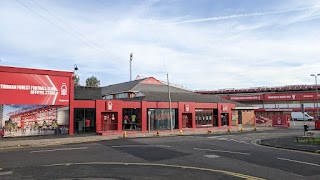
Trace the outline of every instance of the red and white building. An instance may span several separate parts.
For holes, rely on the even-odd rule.
[[[198,93],[205,94],[213,94],[218,95],[222,98],[254,106],[260,108],[255,110],[256,114],[261,116],[268,117],[274,115],[288,115],[292,112],[302,112],[302,104],[306,112],[310,115],[315,117],[317,110],[317,103],[316,85],[291,85],[293,86],[271,87],[252,88],[244,89],[226,89],[211,91],[197,91]],[[320,94],[318,94],[318,99],[320,99]]]
[[[168,93],[168,86],[152,77],[101,87],[74,87],[73,76],[73,72],[57,71],[0,66],[0,126],[4,132],[5,137],[16,136],[44,135],[59,134],[69,134],[89,132],[95,132],[100,134],[117,133],[124,131],[138,131],[145,132],[155,130],[176,130],[186,128],[196,129],[197,128],[216,128],[229,127],[241,124],[255,124],[254,111],[255,107],[250,107],[244,104],[224,99],[215,95],[203,95],[186,90],[170,86],[171,96],[171,103],[169,102]]]

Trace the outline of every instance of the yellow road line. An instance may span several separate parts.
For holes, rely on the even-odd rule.
[[[43,165],[46,166],[60,166],[79,165],[130,165],[149,166],[154,166],[169,167],[185,169],[190,169],[197,170],[214,172],[221,173],[228,175],[245,179],[260,180],[265,180],[262,178],[256,177],[234,172],[221,170],[212,169],[196,167],[188,166],[175,165],[165,164],[144,163],[135,163],[117,162],[85,162],[81,163],[67,163],[59,164]]]

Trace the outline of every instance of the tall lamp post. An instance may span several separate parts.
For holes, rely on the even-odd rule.
[[[319,116],[318,103],[318,88],[317,77],[320,76],[320,74],[313,74],[309,75],[315,77],[316,91],[316,110],[317,112],[316,117],[317,121]]]
[[[132,63],[133,57],[133,53],[131,53],[130,56],[130,81],[132,81]]]

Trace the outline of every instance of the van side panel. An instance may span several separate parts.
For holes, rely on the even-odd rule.
[[[309,119],[309,121],[313,120],[313,117],[309,115],[305,112],[306,113],[298,112],[291,112],[291,120],[304,121],[302,120],[308,121]]]

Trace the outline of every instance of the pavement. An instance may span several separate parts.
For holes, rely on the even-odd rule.
[[[320,153],[320,145],[316,145],[304,143],[297,143],[296,140],[295,136],[290,136],[292,137],[286,137],[273,139],[269,139],[261,140],[259,143],[260,145],[269,146],[273,147],[286,149],[293,150],[303,151],[315,153]]]
[[[241,128],[237,127],[233,127],[229,128],[228,127],[204,129],[183,129],[181,133],[179,130],[169,131],[160,131],[158,136],[157,131],[145,132],[130,131],[126,131],[126,135],[124,135],[124,132],[111,133],[107,135],[87,134],[82,134],[70,136],[68,135],[40,136],[8,138],[4,138],[0,139],[0,149],[10,149],[32,147],[36,147],[51,146],[67,144],[74,144],[88,142],[94,142],[117,139],[124,138],[139,138],[145,137],[166,136],[192,135],[209,134],[223,134],[239,132],[249,132],[255,130],[253,126],[244,126]],[[316,153],[320,153],[320,145],[316,145],[296,143],[295,140],[296,135],[291,134],[286,137],[275,138],[267,139],[263,139],[257,142],[261,145],[294,150],[304,151]],[[269,127],[265,126],[261,127],[256,127],[256,131],[268,131],[277,130],[281,129],[281,128]],[[286,128],[282,128],[282,129],[286,130]]]

